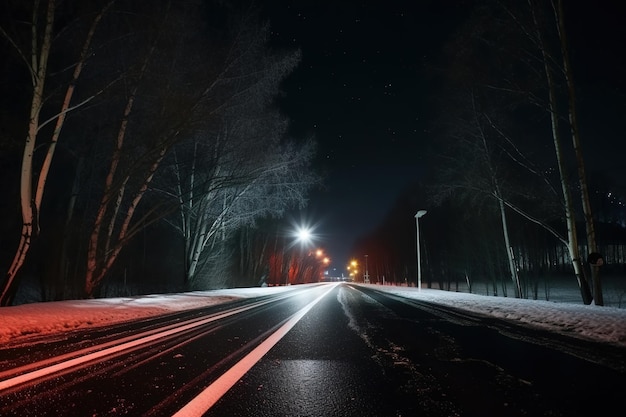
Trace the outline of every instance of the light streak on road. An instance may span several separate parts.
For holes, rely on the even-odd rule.
[[[331,286],[319,296],[289,318],[281,327],[247,355],[231,368],[223,374],[196,397],[172,416],[175,417],[201,417],[260,360],[323,298],[339,284],[335,284]]]
[[[147,345],[157,340],[196,328],[200,326],[262,306],[290,296],[288,293],[280,297],[262,301],[242,307],[235,308],[231,310],[202,319],[197,319],[168,326],[111,342],[52,358],[19,368],[13,369],[9,372],[13,375],[19,375],[0,381],[0,392],[41,378],[49,377],[86,364],[122,353],[132,349]],[[0,373],[0,377],[6,376],[8,372]],[[96,351],[93,349],[101,349]]]

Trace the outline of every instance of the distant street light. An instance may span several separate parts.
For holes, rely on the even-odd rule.
[[[348,264],[347,269],[351,278],[352,276],[356,282],[358,275],[357,276],[358,272],[357,266],[358,264],[356,260],[351,260],[350,264]]]
[[[416,227],[417,257],[417,281],[418,291],[421,291],[421,272],[420,251],[420,243],[419,222],[419,218],[425,215],[428,212],[425,210],[420,210],[415,215],[416,223]]]

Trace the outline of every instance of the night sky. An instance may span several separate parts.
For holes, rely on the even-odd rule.
[[[271,24],[274,46],[301,48],[304,61],[285,83],[281,107],[292,123],[291,134],[295,137],[315,136],[319,145],[318,167],[327,173],[326,189],[312,193],[310,205],[303,215],[309,223],[316,224],[321,246],[327,248],[337,268],[344,267],[354,241],[377,227],[405,188],[426,175],[430,169],[428,152],[433,140],[432,121],[437,118],[434,101],[440,89],[436,75],[444,44],[466,20],[472,8],[473,1],[434,0],[430,1],[294,1],[282,0],[264,5]],[[578,65],[575,69],[584,99],[581,103],[584,142],[592,168],[598,164],[623,177],[624,133],[618,126],[625,116],[624,51],[625,32],[620,17],[619,2],[605,0],[581,5],[569,5],[568,25],[577,29],[570,34],[573,58]]]

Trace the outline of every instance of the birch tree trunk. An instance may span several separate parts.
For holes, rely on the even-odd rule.
[[[563,194],[565,218],[567,230],[568,242],[568,250],[583,302],[586,305],[591,304],[592,300],[591,292],[582,267],[578,242],[574,209],[573,202],[569,186],[569,180],[566,166],[563,157],[557,109],[557,101],[554,81],[549,62],[550,58],[535,16],[532,4],[531,7],[535,24],[537,37],[542,55],[548,90],[548,102],[551,124],[552,135],[556,154],[557,164],[559,169],[561,188]]]
[[[510,276],[515,289],[515,296],[522,299],[522,293],[521,286],[517,272],[511,249],[506,212],[499,180],[493,164],[490,149],[485,132],[478,117],[475,100],[472,94],[472,103],[475,122],[478,129],[483,150],[484,158],[490,177],[492,192],[495,196],[498,202],[500,216],[504,241],[505,249]]]
[[[564,76],[566,81],[568,94],[568,115],[571,135],[576,158],[581,199],[586,228],[588,250],[590,253],[597,252],[597,247],[595,229],[592,211],[591,207],[580,138],[580,134],[577,120],[575,87],[573,76],[568,50],[568,44],[565,27],[563,5],[562,0],[557,0],[557,7],[555,11],[557,22],[558,33],[560,38],[564,72]],[[603,297],[599,270],[599,266],[591,265],[594,305],[603,306]]]
[[[51,48],[56,4],[54,0],[49,0],[46,15],[45,25],[41,39],[41,47],[38,43],[40,38],[39,30],[37,26],[38,10],[34,4],[31,26],[31,46],[29,67],[33,89],[33,93],[31,101],[27,135],[25,141],[21,167],[20,184],[20,201],[22,224],[19,244],[6,276],[0,296],[0,305],[5,306],[11,304],[14,294],[17,274],[24,264],[27,255],[31,247],[33,237],[39,232],[38,217],[38,208],[33,193],[33,159],[40,119],[40,113],[44,102],[43,95],[47,72],[47,66]]]
[[[519,298],[524,298],[519,277],[513,256],[511,243],[509,238],[508,225],[505,207],[504,203],[500,197],[498,201],[503,233],[507,254],[508,263],[509,269],[513,283],[515,287],[516,297]]]
[[[33,88],[27,136],[23,155],[20,182],[20,203],[22,210],[22,230],[18,247],[12,263],[7,273],[7,278],[0,294],[0,305],[7,305],[11,303],[17,275],[24,263],[33,239],[39,232],[39,219],[43,197],[50,168],[52,164],[57,144],[68,113],[90,101],[94,95],[77,104],[71,105],[76,86],[86,62],[95,32],[102,18],[115,0],[108,3],[97,13],[88,31],[66,91],[58,114],[46,121],[40,122],[40,113],[44,103],[44,87],[47,75],[47,67],[51,49],[56,9],[56,0],[48,0],[43,33],[39,47],[38,8],[39,1],[34,1],[31,28],[31,50],[29,67]],[[47,150],[37,177],[37,183],[33,194],[33,173],[35,169],[33,159],[38,134],[41,128],[52,122],[56,123],[51,137],[47,143]]]

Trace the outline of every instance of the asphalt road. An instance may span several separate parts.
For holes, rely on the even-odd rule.
[[[609,415],[615,407],[621,407],[626,386],[624,350],[516,327],[506,323],[379,292],[367,286],[325,285],[296,287],[290,292],[89,332],[74,332],[65,340],[43,341],[29,346],[0,350],[0,416],[316,416],[572,416]]]

